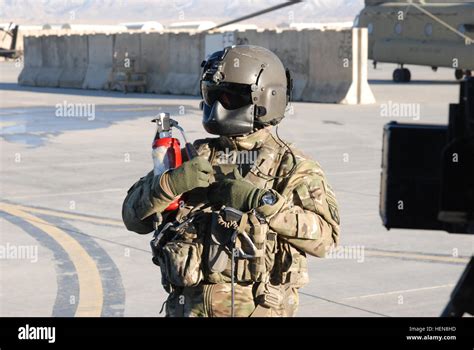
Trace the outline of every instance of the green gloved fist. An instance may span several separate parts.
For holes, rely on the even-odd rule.
[[[213,171],[212,167],[208,160],[201,157],[197,157],[185,162],[177,168],[169,172],[164,174],[167,178],[169,188],[174,195],[178,196],[195,188],[202,187],[208,187],[210,183],[210,179]]]
[[[246,212],[258,207],[259,207],[261,198],[267,191],[254,186],[250,183],[243,180],[238,180],[226,179],[217,183],[213,184],[208,194],[208,197],[211,203],[221,206],[223,205],[235,208],[241,211]]]

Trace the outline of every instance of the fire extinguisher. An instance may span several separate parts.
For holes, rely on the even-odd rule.
[[[197,152],[193,146],[187,140],[183,128],[180,127],[177,121],[171,119],[169,113],[159,113],[158,118],[153,119],[152,122],[155,122],[157,126],[156,133],[152,145],[152,154],[154,165],[153,171],[155,176],[159,175],[172,168],[177,168],[182,164],[181,147],[179,140],[172,136],[172,128],[174,127],[178,129],[181,133],[185,143],[185,149],[189,160],[197,156]],[[172,211],[178,209],[180,198],[176,198],[164,211]]]

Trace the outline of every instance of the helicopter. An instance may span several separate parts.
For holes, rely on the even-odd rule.
[[[403,66],[406,64],[428,66],[435,72],[440,66],[454,69],[454,75],[457,80],[471,76],[474,69],[474,2],[461,0],[452,1],[430,0],[416,2],[412,1],[391,1],[365,0],[365,6],[355,20],[354,27],[368,27],[369,43],[368,58],[372,60],[375,68],[378,62],[394,63],[400,66],[393,71],[393,82],[409,82],[411,78],[411,72]]]
[[[0,31],[6,32],[5,33],[2,39],[2,41],[3,41],[7,35],[12,37],[11,38],[10,48],[4,48],[0,47],[0,57],[3,57],[7,59],[15,59],[21,56],[21,52],[18,50],[16,50],[16,46],[18,34],[19,27],[20,26],[16,25],[12,28],[12,23],[10,23],[9,27],[6,29],[0,27]]]

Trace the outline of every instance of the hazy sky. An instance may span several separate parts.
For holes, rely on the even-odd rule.
[[[0,0],[0,23],[13,21],[24,24],[65,23],[105,23],[109,24],[127,21],[156,21],[166,23],[181,21],[208,20],[219,22],[254,12],[284,2],[283,0]],[[317,22],[350,21],[363,8],[364,0],[305,0],[303,3],[291,6],[250,20],[246,22],[261,25],[294,22]]]

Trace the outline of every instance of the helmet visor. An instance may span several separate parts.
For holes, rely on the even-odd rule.
[[[252,104],[252,99],[250,85],[245,84],[222,82],[218,84],[212,81],[201,81],[201,90],[204,101],[208,106],[212,106],[218,100],[224,108],[229,110],[233,110]]]

